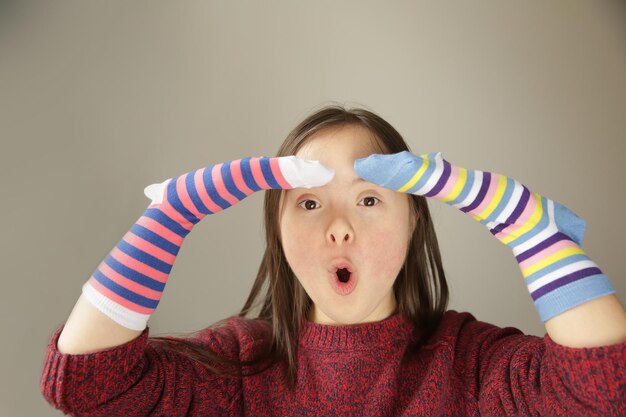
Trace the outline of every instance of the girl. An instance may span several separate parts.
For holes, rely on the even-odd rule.
[[[580,247],[585,222],[562,205],[532,192],[518,182],[501,175],[454,166],[437,153],[414,156],[397,131],[380,117],[366,110],[328,106],[305,119],[289,135],[274,158],[246,158],[197,170],[145,188],[153,203],[84,284],[83,292],[66,323],[55,331],[48,346],[40,386],[47,401],[64,412],[82,416],[205,416],[209,415],[308,416],[586,415],[617,416],[626,414],[626,314],[609,280]],[[183,239],[203,217],[220,211],[261,189],[266,190],[264,208],[267,247],[252,290],[240,313],[186,338],[150,337],[147,322],[158,303]],[[449,203],[486,225],[493,235],[512,249],[548,333],[542,338],[478,321],[470,314],[447,310],[448,290],[426,197]]]

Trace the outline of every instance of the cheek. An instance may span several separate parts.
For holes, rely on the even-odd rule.
[[[314,259],[314,250],[310,233],[305,227],[291,223],[288,218],[281,224],[281,237],[283,250],[286,258],[291,268],[297,276],[301,276],[305,272],[311,267]]]
[[[393,282],[396,278],[404,262],[408,246],[408,237],[406,229],[396,228],[388,229],[388,228],[371,235],[367,244],[367,252],[365,255],[370,261],[370,266],[374,274],[379,276],[385,283]],[[381,245],[382,241],[385,244]]]

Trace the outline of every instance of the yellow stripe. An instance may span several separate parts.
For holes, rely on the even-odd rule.
[[[429,160],[427,159],[423,159],[424,163],[423,163],[415,174],[405,185],[398,189],[399,192],[405,192],[411,188],[420,178],[423,174],[427,168],[429,164]]]
[[[489,205],[480,213],[478,215],[479,218],[484,219],[488,218],[489,215],[493,213],[502,199],[506,186],[507,180],[505,176],[500,175],[499,178],[497,188]],[[498,175],[497,173],[493,175]]]
[[[501,240],[502,243],[507,244],[521,236],[522,236],[534,227],[540,220],[543,214],[543,211],[541,197],[538,193],[533,193],[533,197],[535,198],[536,202],[535,208],[533,213],[531,216],[523,226],[508,235],[503,237]]]
[[[585,254],[586,252],[579,247],[569,247],[556,252],[540,261],[522,270],[522,274],[525,278],[542,269],[547,266],[573,255]]]
[[[459,167],[458,177],[454,186],[449,195],[439,200],[445,203],[446,202],[452,201],[459,196],[465,185],[467,180],[467,168]]]

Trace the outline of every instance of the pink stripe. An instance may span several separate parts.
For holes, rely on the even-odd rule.
[[[176,256],[160,248],[148,241],[136,235],[129,230],[123,238],[126,242],[139,249],[170,265],[174,264]]]
[[[241,190],[244,194],[249,195],[255,192],[249,188],[243,179],[243,175],[241,171],[241,159],[231,162],[231,171],[234,182],[238,189]]]
[[[180,236],[151,218],[143,216],[136,223],[146,228],[173,244],[180,247],[184,239],[184,238]]]
[[[527,221],[533,213],[535,209],[537,202],[535,195],[536,194],[532,194],[529,199],[525,208],[521,216],[517,219],[515,223],[511,224],[495,235],[496,238],[502,238],[513,233],[518,229],[525,225]]]
[[[154,311],[154,309],[147,308],[136,304],[118,295],[102,285],[92,276],[89,281],[90,285],[99,292],[106,297],[120,305],[128,309],[138,313],[145,314],[152,314]]]
[[[277,156],[269,160],[272,173],[274,177],[281,187],[283,189],[292,189],[293,187],[287,181],[284,177],[280,168]]]
[[[234,205],[240,201],[228,191],[225,186],[221,172],[221,167],[222,169],[223,164],[219,164],[214,166],[211,173],[212,175],[213,184],[216,190],[221,197],[232,205]]]
[[[456,184],[459,180],[459,168],[455,165],[451,165],[451,172],[447,182],[446,183],[443,188],[436,196],[437,197],[442,199],[447,197],[450,193]]]
[[[492,174],[491,177],[489,187],[487,192],[483,199],[479,205],[469,213],[476,215],[480,214],[491,202],[496,192],[499,179],[502,176],[498,174]]]
[[[158,291],[148,288],[119,274],[108,266],[104,261],[99,268],[100,272],[109,278],[109,279],[123,287],[147,298],[154,300],[160,300],[162,293]]]
[[[520,263],[520,268],[524,269],[535,264],[536,263],[541,261],[547,257],[561,250],[578,246],[573,242],[569,240],[562,240],[552,245],[540,252],[527,259]]]
[[[176,209],[172,206],[167,199],[160,207],[161,211],[170,217],[174,221],[187,230],[191,231],[194,225],[188,220]]]
[[[208,194],[205,183],[203,178],[206,168],[197,171],[194,178],[194,182],[200,198],[205,206],[213,213],[220,212],[218,211],[224,210],[216,204],[212,200]]]
[[[263,175],[260,163],[260,158],[256,157],[255,158],[251,158],[250,163],[250,167],[255,181],[260,188],[265,190],[269,190],[270,188],[265,179]]]
[[[159,271],[133,258],[122,252],[116,247],[111,251],[110,255],[119,262],[133,270],[161,282],[166,282],[169,274]]]
[[[189,195],[186,183],[185,183],[187,176],[191,174],[189,172],[183,176],[179,176],[177,179],[176,188],[177,189],[179,198],[184,207],[198,218],[200,219],[206,216],[199,212],[195,206]]]

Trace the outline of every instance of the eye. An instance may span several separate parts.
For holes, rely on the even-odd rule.
[[[319,204],[314,200],[306,199],[308,200],[303,200],[302,202],[298,203],[298,205],[307,211],[310,211],[318,207],[315,206]],[[303,206],[304,204],[304,208]]]
[[[364,199],[361,200],[365,202],[364,203],[363,205],[369,207],[375,206],[379,201],[381,200],[376,197],[370,196],[362,198]]]

